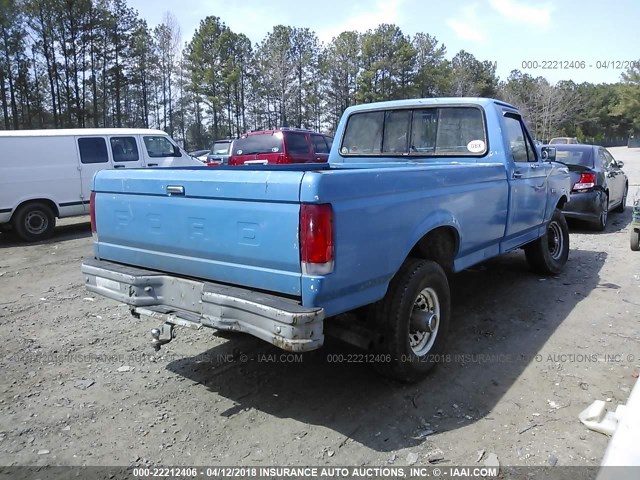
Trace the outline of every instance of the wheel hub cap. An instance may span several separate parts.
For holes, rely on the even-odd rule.
[[[43,232],[48,226],[48,221],[44,216],[37,212],[31,212],[26,218],[25,222],[25,226],[28,231],[33,234],[39,234]]]
[[[420,292],[415,301],[411,315],[409,327],[409,345],[416,356],[423,356],[431,350],[436,338],[439,326],[439,321],[440,307],[438,297],[435,291],[431,288],[427,287]]]

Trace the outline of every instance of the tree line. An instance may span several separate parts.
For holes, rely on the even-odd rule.
[[[521,108],[535,136],[540,139],[563,135],[595,140],[625,136],[640,129],[640,67],[630,68],[616,84],[598,84],[563,81],[553,85],[546,80],[514,70],[505,81],[498,78],[494,62],[477,59],[464,49],[448,60],[446,47],[429,33],[404,34],[398,26],[385,23],[364,33],[346,31],[323,45],[311,29],[278,25],[260,42],[254,45],[245,34],[233,31],[217,16],[204,17],[192,38],[184,43],[174,15],[166,13],[161,24],[153,28],[122,0],[0,0],[0,100],[2,111],[1,129],[96,127],[146,127],[163,129],[190,149],[208,146],[213,139],[234,137],[248,130],[288,126],[333,132],[345,108],[355,104],[392,99],[443,96],[486,96],[506,100]]]

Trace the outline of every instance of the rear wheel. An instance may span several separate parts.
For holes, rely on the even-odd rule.
[[[384,375],[405,382],[415,382],[424,377],[440,359],[445,345],[450,316],[450,293],[446,274],[440,265],[433,261],[410,258],[403,265],[401,269],[392,280],[387,293],[383,299],[374,305],[375,320],[382,334],[379,350],[383,355],[380,362],[376,363],[377,370]]]
[[[640,251],[640,235],[638,230],[632,230],[630,234],[630,247],[632,251]]]
[[[608,218],[609,202],[608,196],[605,193],[602,198],[598,220],[593,223],[593,228],[598,231],[602,231],[605,230]]]
[[[19,237],[28,242],[34,242],[46,239],[52,236],[55,226],[55,216],[53,211],[47,204],[39,202],[31,202],[19,207],[14,215],[12,223],[15,231]]]
[[[563,215],[560,210],[556,209],[547,227],[547,231],[545,235],[525,246],[525,252],[526,258],[532,270],[538,273],[546,275],[554,275],[559,273],[567,262],[569,251],[569,235],[567,223]]]
[[[620,205],[618,207],[617,206],[615,211],[618,213],[623,213],[626,205],[626,201],[628,193],[628,184],[625,184],[625,187]]]

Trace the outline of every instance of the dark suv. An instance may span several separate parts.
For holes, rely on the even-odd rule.
[[[228,165],[259,164],[319,163],[327,161],[333,138],[329,136],[321,134],[308,130],[283,127],[273,130],[254,131],[244,134],[234,141]]]

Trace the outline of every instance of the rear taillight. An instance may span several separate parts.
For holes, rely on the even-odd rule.
[[[90,197],[90,212],[91,228],[92,234],[96,234],[97,233],[96,224],[95,203],[95,191],[92,191]]]
[[[576,191],[581,190],[585,190],[593,188],[595,185],[596,177],[594,173],[582,173],[579,180],[573,186],[572,190]]]
[[[324,275],[332,272],[334,267],[334,243],[333,220],[333,211],[330,204],[302,204],[300,211],[300,246],[302,271],[304,274],[317,275]]]

